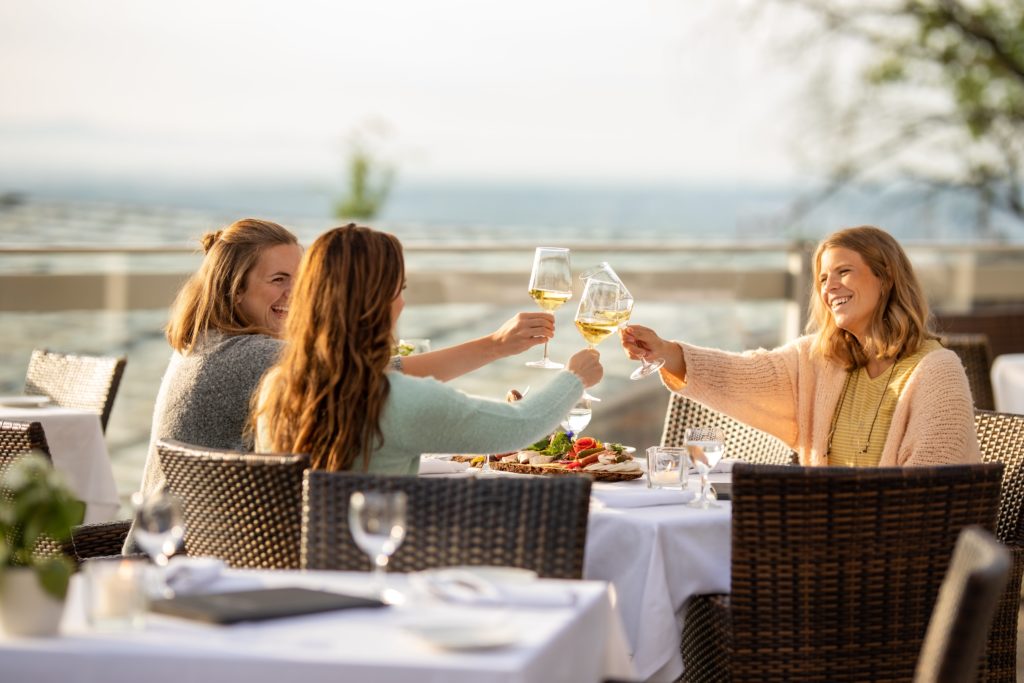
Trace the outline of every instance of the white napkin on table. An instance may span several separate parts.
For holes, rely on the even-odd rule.
[[[163,571],[163,577],[168,587],[176,594],[182,595],[202,591],[209,588],[220,579],[226,566],[222,560],[211,557],[199,557],[173,556]]]
[[[723,458],[718,464],[709,471],[709,473],[731,473],[734,464],[745,462],[741,459],[737,458]],[[697,472],[696,467],[690,467],[689,471],[693,473]]]
[[[693,499],[695,495],[693,491],[688,490],[661,488],[647,488],[644,480],[635,480],[630,482],[613,483],[605,482],[595,482],[591,489],[591,496],[606,507],[619,508],[643,507],[686,503]]]
[[[432,475],[458,473],[466,471],[469,467],[469,463],[451,461],[453,460],[425,457],[421,457],[420,461],[419,472],[420,475]]]
[[[411,585],[424,593],[447,602],[471,605],[515,606],[528,607],[565,607],[575,604],[576,598],[575,592],[564,584],[535,581],[494,581],[484,578],[470,569],[451,568],[414,573],[409,575]]]

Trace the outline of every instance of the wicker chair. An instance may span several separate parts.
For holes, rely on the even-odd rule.
[[[408,497],[406,537],[389,562],[389,569],[406,572],[451,565],[492,565],[528,568],[545,577],[579,579],[582,575],[591,482],[587,477],[532,478],[519,480],[423,478],[309,471],[306,475],[303,491],[302,567],[306,569],[363,570],[370,568],[368,557],[352,541],[348,523],[349,498],[355,491],[404,491]]]
[[[1002,466],[997,464],[903,468],[814,468],[737,464],[733,470],[731,595],[694,597],[686,615],[682,643],[685,681],[829,682],[910,681],[939,587],[960,530],[969,525],[995,527]]]
[[[981,680],[1011,682],[1016,680],[1017,633],[1021,585],[1024,574],[1024,416],[978,410],[975,414],[975,425],[983,462],[1003,463],[1002,493],[995,535],[998,540],[1009,548],[1013,560],[1009,585],[1000,602],[989,637],[986,658],[981,674]]]
[[[26,376],[24,393],[34,395],[45,395],[60,406],[95,411],[100,417],[102,429],[106,430],[111,410],[126,364],[125,357],[101,357],[65,354],[36,349],[31,356]]]
[[[796,463],[796,453],[777,438],[709,408],[693,400],[677,394],[671,394],[667,408],[661,442],[661,446],[680,447],[684,445],[684,434],[687,426],[710,426],[719,427],[725,430],[727,449],[727,454],[750,463],[783,465]]]
[[[168,440],[157,442],[156,447],[168,490],[182,500],[185,525],[185,545],[188,555],[217,556],[234,568],[298,569],[301,525],[302,474],[309,466],[309,457],[304,455],[265,455],[202,448]]]
[[[40,452],[49,458],[50,452],[42,425],[38,422],[28,422],[0,421],[0,482],[4,478],[10,466],[20,457],[34,450]],[[9,493],[0,487],[0,497],[8,499]]]
[[[1009,553],[993,536],[976,527],[968,527],[962,531],[956,545],[951,563],[941,587],[918,660],[914,683],[971,683],[977,679],[978,663],[985,649],[986,638],[999,600],[1007,584],[1011,565]]]
[[[1010,353],[1024,353],[1024,306],[1017,304],[987,308],[960,314],[936,313],[935,318],[935,325],[940,334],[964,333],[971,334],[979,333],[987,335],[993,357]]]
[[[991,372],[992,356],[987,335],[981,334],[950,334],[942,337],[940,341],[945,347],[955,352],[960,358],[966,373],[974,402],[975,408],[982,410],[994,410],[994,395],[991,380]]]

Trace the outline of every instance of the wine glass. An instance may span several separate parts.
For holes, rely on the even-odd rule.
[[[570,410],[566,417],[560,423],[562,427],[570,438],[578,436],[587,426],[590,423],[592,415],[591,402],[586,398],[581,398]]]
[[[571,272],[568,248],[538,247],[535,251],[534,261],[529,284],[529,294],[544,311],[553,312],[569,300],[572,295]],[[548,356],[548,344],[545,340],[543,360],[527,362],[526,366],[547,369],[561,369],[565,365],[550,360]]]
[[[357,546],[369,556],[374,567],[374,590],[382,601],[392,603],[400,601],[401,595],[395,591],[387,591],[385,572],[390,557],[402,543],[406,532],[406,519],[407,497],[404,492],[356,492],[351,495],[349,509],[349,523],[350,531]]]
[[[139,491],[131,495],[134,508],[134,522],[133,537],[135,542],[152,560],[158,566],[150,589],[153,595],[170,597],[171,593],[164,577],[164,571],[172,555],[176,553],[185,533],[185,528],[180,498],[161,487],[146,497]]]
[[[684,436],[684,443],[691,461],[698,471],[700,478],[698,496],[687,505],[704,509],[719,506],[709,494],[708,473],[717,465],[724,455],[724,447],[725,435],[723,429],[715,427],[695,427],[686,429]]]
[[[630,319],[633,304],[633,297],[619,284],[596,279],[587,279],[575,318],[575,324],[588,345],[592,349]],[[588,400],[600,400],[586,392],[583,397]]]

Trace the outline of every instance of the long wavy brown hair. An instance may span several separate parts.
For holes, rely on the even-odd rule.
[[[385,372],[389,366],[393,345],[392,303],[406,280],[401,242],[393,235],[350,224],[322,234],[305,253],[294,286],[284,334],[286,345],[279,362],[266,375],[261,404],[253,410],[253,427],[259,419],[265,424],[271,451],[310,454],[313,468],[333,471],[350,470],[360,457],[365,470],[372,451],[383,441],[379,423],[389,391]]]
[[[912,265],[904,250],[890,234],[874,226],[859,226],[836,231],[820,243],[814,255],[814,289],[810,298],[807,332],[817,334],[813,348],[826,358],[838,362],[849,370],[865,366],[871,358],[893,360],[916,352],[924,340],[937,338],[929,327],[929,307]],[[850,333],[837,327],[831,312],[820,291],[821,260],[825,250],[838,247],[855,251],[861,256],[874,275],[881,280],[881,299],[870,320],[868,334],[860,342]]]
[[[172,306],[170,320],[165,330],[166,336],[172,348],[182,353],[190,352],[197,342],[211,329],[227,335],[257,334],[276,335],[274,331],[246,319],[236,302],[245,289],[247,276],[266,249],[276,246],[298,244],[296,236],[276,223],[260,219],[246,218],[235,222],[220,230],[205,233],[201,239],[204,256],[201,267],[181,288]]]

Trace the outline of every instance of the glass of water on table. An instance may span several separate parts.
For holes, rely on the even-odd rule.
[[[684,437],[684,445],[691,461],[697,470],[700,478],[699,489],[696,498],[687,505],[703,509],[719,506],[709,494],[710,485],[708,479],[708,474],[721,460],[724,455],[724,445],[725,435],[723,429],[716,427],[695,427],[686,429]]]

